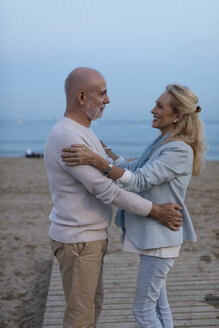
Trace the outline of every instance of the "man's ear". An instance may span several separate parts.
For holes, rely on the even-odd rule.
[[[80,105],[84,105],[86,101],[86,96],[84,91],[78,91],[77,95],[77,99],[80,104]]]

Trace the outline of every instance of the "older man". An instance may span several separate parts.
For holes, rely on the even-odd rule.
[[[91,121],[101,117],[105,107],[109,102],[105,78],[98,71],[88,68],[77,68],[70,73],[65,82],[65,88],[67,105],[64,117],[55,125],[49,135],[45,148],[44,156],[49,180],[53,206],[50,216],[51,223],[49,231],[49,235],[53,252],[59,263],[66,303],[63,325],[64,328],[87,328],[95,327],[102,307],[103,299],[103,284],[102,280],[103,258],[106,252],[107,242],[107,228],[111,221],[112,213],[111,204],[115,205],[126,210],[142,216],[143,221],[148,214],[171,228],[181,225],[181,214],[177,210],[181,208],[175,204],[168,204],[160,206],[154,204],[133,193],[120,189],[112,180],[105,177],[110,169],[110,164],[103,174],[93,167],[85,165],[70,167],[65,164],[61,158],[62,149],[66,146],[73,144],[84,144],[103,157],[107,157],[99,140],[90,128]],[[165,217],[166,222],[162,221]]]

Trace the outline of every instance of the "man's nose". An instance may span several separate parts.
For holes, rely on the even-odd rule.
[[[110,100],[107,94],[106,93],[105,102],[106,104],[110,103]]]

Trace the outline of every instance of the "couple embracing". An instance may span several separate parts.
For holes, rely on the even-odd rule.
[[[186,87],[174,84],[167,86],[165,92],[157,99],[151,112],[153,116],[152,127],[160,130],[159,136],[142,153],[135,161],[128,162],[123,158],[113,153],[111,149],[98,139],[90,127],[91,121],[101,117],[105,107],[109,103],[106,82],[102,74],[93,69],[81,67],[74,70],[69,74],[65,82],[66,110],[64,115],[50,132],[45,148],[44,157],[48,175],[53,205],[50,215],[51,223],[49,233],[52,251],[59,263],[66,303],[63,324],[63,328],[89,328],[96,327],[103,303],[103,261],[107,248],[107,229],[111,222],[112,214],[111,204],[119,207],[115,223],[123,229],[124,241],[123,250],[139,254],[140,258],[136,289],[133,304],[133,313],[139,327],[152,328],[173,328],[173,322],[166,291],[166,277],[180,251],[180,247],[184,240],[196,241],[196,236],[190,216],[184,202],[187,187],[192,175],[196,175],[200,172],[203,162],[204,145],[202,127],[202,123],[199,116],[200,108],[197,97]]]

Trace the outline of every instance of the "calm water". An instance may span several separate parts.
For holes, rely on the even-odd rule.
[[[130,120],[107,120],[102,119],[92,122],[92,128],[99,138],[103,140],[106,144],[110,146],[115,153],[122,155],[128,158],[136,158],[142,150],[158,135],[158,130],[151,128],[151,122],[143,120],[142,121]],[[25,155],[28,148],[35,152],[43,153],[44,145],[48,134],[55,122],[51,121],[0,121],[0,157],[19,157]],[[219,120],[209,120],[204,121],[206,134],[208,142],[208,150],[206,156],[207,160],[219,160]]]

